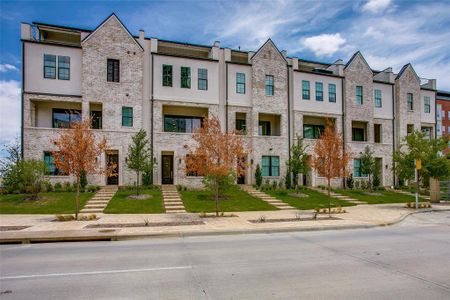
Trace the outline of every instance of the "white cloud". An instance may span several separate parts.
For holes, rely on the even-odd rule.
[[[9,64],[0,64],[0,72],[5,73],[3,72],[14,71],[18,71],[18,68],[13,65]]]
[[[369,0],[362,6],[362,10],[364,11],[368,11],[372,13],[376,13],[384,11],[390,4],[391,2],[391,0]]]
[[[305,38],[302,42],[303,46],[308,49],[314,52],[316,56],[329,56],[339,51],[341,47],[345,44],[346,40],[338,33],[335,34],[323,34],[315,36]]]
[[[20,82],[13,80],[8,81],[0,80],[0,145],[5,145],[12,141],[20,134],[21,114]]]

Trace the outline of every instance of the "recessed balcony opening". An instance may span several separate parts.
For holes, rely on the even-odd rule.
[[[94,129],[102,129],[103,118],[102,117],[102,104],[100,103],[92,103],[91,101],[90,105],[89,110],[90,108],[90,116],[92,119],[92,126],[90,126]]]
[[[80,102],[68,102],[46,101],[32,100],[30,105],[31,113],[31,124],[33,127],[52,128],[69,128],[71,122],[77,121],[81,120],[82,107]]]
[[[335,130],[335,119],[333,118],[328,118],[313,116],[304,116],[303,119],[303,137],[306,139],[319,139],[326,127],[328,125],[332,126],[332,129]]]
[[[352,121],[352,141],[367,141],[367,122],[356,121]]]
[[[200,107],[171,106],[163,106],[163,123],[164,121],[163,130],[165,132],[192,133],[196,132],[202,125],[204,118],[208,117],[208,108]]]
[[[421,130],[424,135],[424,138],[428,140],[431,140],[432,138],[432,127],[421,127]]]
[[[243,113],[237,112],[235,116],[235,129],[238,134],[245,135],[247,134],[246,114],[247,113]]]
[[[280,115],[259,113],[258,126],[258,134],[261,136],[280,136],[281,134],[281,117]]]

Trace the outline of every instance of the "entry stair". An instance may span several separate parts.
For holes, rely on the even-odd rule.
[[[284,210],[295,209],[297,208],[293,207],[286,203],[267,194],[261,191],[256,189],[253,187],[249,185],[241,185],[240,188],[249,194],[264,201],[273,206],[281,210]]]
[[[161,187],[163,198],[166,213],[172,214],[173,213],[186,213],[186,211],[184,205],[178,192],[175,185],[162,185]]]
[[[349,202],[355,204],[367,204],[367,202],[361,201],[353,198],[349,196],[344,195],[331,191],[330,192],[330,196],[339,200],[341,200]],[[315,191],[319,192],[323,194],[328,195],[328,191],[326,190],[314,187],[308,187],[311,189]]]
[[[103,213],[104,210],[107,206],[109,202],[115,194],[117,192],[118,188],[117,186],[104,186],[88,201],[84,207],[80,212],[81,213]]]

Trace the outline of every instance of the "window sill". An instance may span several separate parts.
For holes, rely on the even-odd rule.
[[[116,84],[117,85],[121,83],[119,80],[119,82],[111,81],[107,81],[108,84]]]

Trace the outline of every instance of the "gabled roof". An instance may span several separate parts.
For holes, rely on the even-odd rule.
[[[129,36],[133,41],[141,50],[142,51],[144,51],[143,47],[139,44],[130,32],[122,22],[115,14],[116,13],[112,13],[111,15],[107,17],[104,21],[100,23],[100,25],[82,40],[81,43],[82,44],[85,42],[97,32],[105,24],[111,19],[114,18],[118,21],[122,28],[126,31]]]
[[[404,65],[400,71],[397,75],[395,79],[397,80],[398,79],[401,77],[408,67],[410,67],[416,77],[420,80],[420,78],[415,71],[411,64],[412,63],[407,63],[409,64]]]
[[[359,56],[363,61],[366,65],[369,70],[373,73],[373,71],[369,65],[360,51],[357,51],[357,52],[353,54],[353,55],[347,63],[344,68],[345,69]]]
[[[286,64],[288,63],[286,59],[275,44],[271,39],[270,37],[253,55],[252,55],[251,59],[252,59],[262,51],[267,44],[272,44],[273,46],[277,51],[277,52],[286,63]]]

